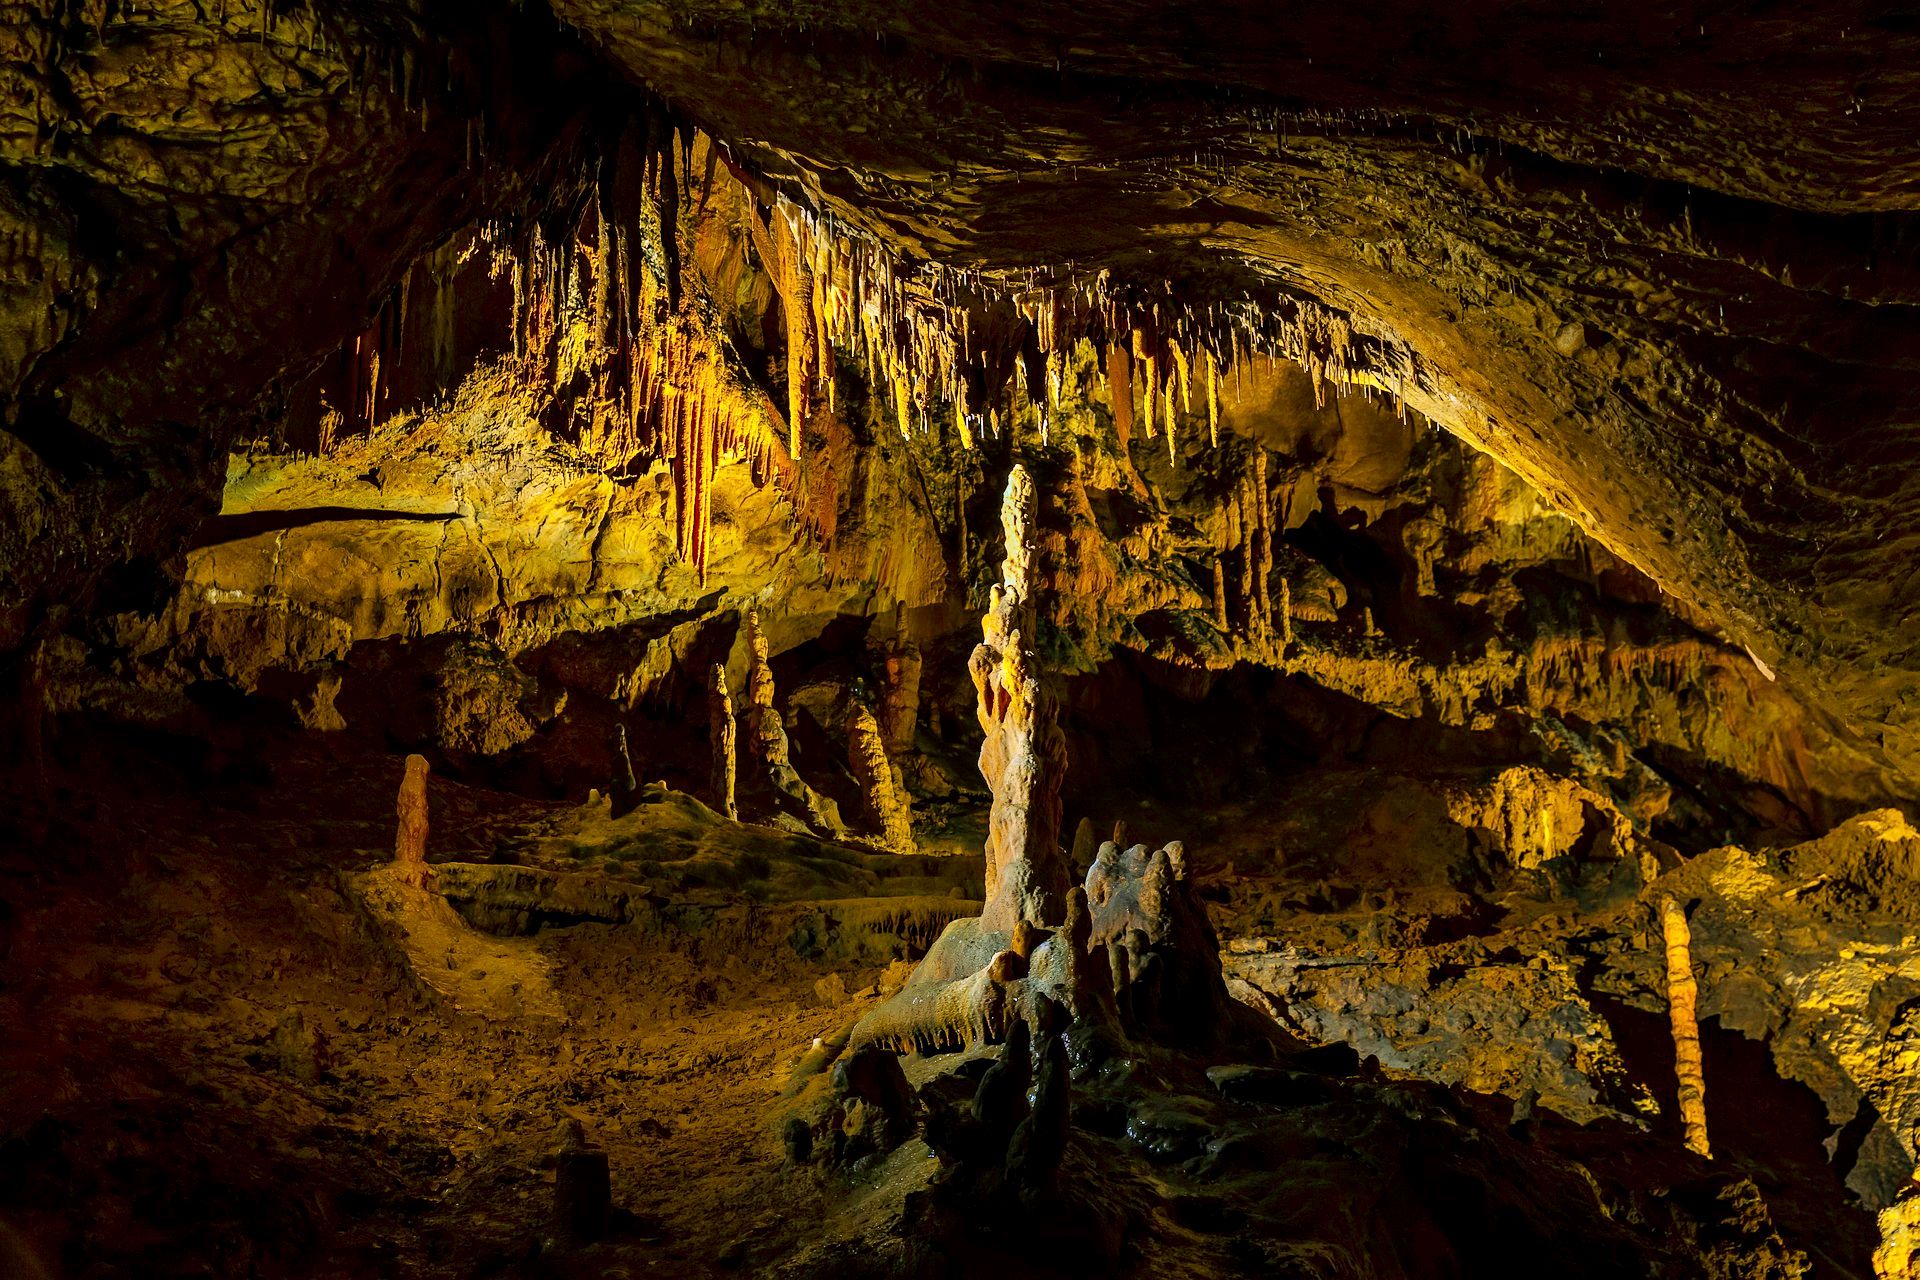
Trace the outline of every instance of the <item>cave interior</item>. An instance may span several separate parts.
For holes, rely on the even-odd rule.
[[[1021,8],[975,0],[23,0],[0,7],[0,1273],[8,1277],[1507,1277],[1920,1278],[1920,17],[1882,0],[1296,5],[1119,0]]]

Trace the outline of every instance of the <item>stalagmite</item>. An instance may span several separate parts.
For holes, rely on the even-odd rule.
[[[426,846],[428,831],[427,779],[429,764],[425,758],[416,753],[406,757],[404,774],[396,799],[397,829],[395,851],[395,861],[402,879],[418,887],[426,887],[433,875],[427,861]]]
[[[984,738],[978,764],[993,794],[986,848],[987,903],[981,920],[988,929],[1011,929],[1017,919],[1051,925],[1061,918],[1067,886],[1064,862],[1058,843],[1060,818],[1059,791],[1064,771],[1064,739],[1056,723],[1053,692],[1042,677],[1031,641],[1039,624],[1035,599],[1037,494],[1030,474],[1017,463],[1010,473],[1001,509],[1006,552],[1001,583],[995,584],[982,626],[983,638],[969,660]]]
[[[1667,962],[1668,1001],[1675,1051],[1679,1106],[1688,1148],[1703,1156],[1710,1156],[1704,1101],[1704,1083],[1696,1006],[1697,984],[1692,970],[1689,925],[1683,908],[1673,897],[1662,897],[1660,907]]]
[[[1252,529],[1254,610],[1258,618],[1257,633],[1263,640],[1272,636],[1272,606],[1268,585],[1273,565],[1271,503],[1268,492],[1268,462],[1266,449],[1256,446],[1254,457],[1253,499],[1248,514]]]
[[[912,749],[920,702],[922,654],[907,630],[905,606],[896,607],[894,636],[885,657],[885,678],[880,715],[882,735],[891,759],[897,762],[905,759]]]
[[[1097,847],[1092,819],[1084,816],[1077,823],[1069,855],[1072,875],[1075,880],[1083,876],[1086,868],[1090,865]]]
[[[721,663],[713,663],[709,673],[709,708],[712,760],[712,786],[716,809],[732,820],[739,819],[736,797],[736,752],[737,730],[725,668]]]
[[[1282,630],[1280,650],[1280,655],[1284,657],[1293,645],[1293,615],[1289,580],[1283,577],[1280,586],[1280,595],[1281,599],[1280,614]]]
[[[749,740],[778,798],[786,800],[790,814],[818,830],[835,835],[844,834],[845,829],[834,802],[820,795],[802,779],[792,765],[786,728],[775,706],[776,689],[768,658],[768,645],[756,611],[748,611],[751,658],[748,717]]]
[[[868,820],[878,829],[887,848],[899,853],[915,852],[907,797],[898,785],[896,770],[887,753],[879,726],[870,710],[863,704],[855,702],[848,723],[848,754],[853,773],[866,803]]]
[[[606,1233],[611,1209],[609,1164],[607,1152],[589,1144],[580,1121],[570,1120],[562,1123],[553,1159],[555,1172],[554,1183],[553,1224],[556,1237],[570,1245],[583,1245],[601,1239]]]
[[[1243,479],[1230,507],[1229,516],[1229,529],[1238,533],[1240,603],[1244,614],[1244,632],[1250,638],[1258,638],[1261,618],[1255,595],[1256,567],[1253,546],[1253,522],[1251,505],[1246,499],[1246,485]]]
[[[1224,635],[1230,631],[1223,562],[1217,551],[1212,558],[1212,607],[1214,623],[1217,629]]]
[[[1211,447],[1217,448],[1219,443],[1219,417],[1218,361],[1209,349],[1205,354],[1207,375],[1207,404]]]

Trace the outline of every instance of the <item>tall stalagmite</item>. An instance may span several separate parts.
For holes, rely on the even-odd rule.
[[[1031,475],[1017,463],[1010,473],[1002,505],[1005,557],[1001,582],[995,585],[982,624],[983,639],[973,652],[969,665],[977,695],[977,711],[984,736],[978,765],[993,794],[985,851],[987,902],[981,918],[986,929],[1011,929],[1018,919],[1051,926],[1064,919],[1067,872],[1059,842],[1060,812],[1059,793],[1065,770],[1065,741],[1057,725],[1054,695],[1042,677],[1032,643],[1038,620],[1035,606],[1037,494]]]
[[[854,775],[866,803],[867,817],[880,834],[886,846],[895,852],[910,853],[916,851],[907,799],[898,783],[896,770],[890,760],[877,722],[867,706],[855,702],[848,720],[848,754]]]
[[[424,757],[414,753],[406,758],[404,775],[396,798],[397,825],[395,855],[403,880],[423,888],[433,875],[425,857],[428,828],[427,777],[430,766]]]
[[[736,797],[736,755],[737,731],[725,667],[715,662],[709,672],[709,703],[712,761],[712,786],[717,809],[730,819],[739,819]]]
[[[769,662],[768,644],[755,610],[748,613],[751,654],[748,719],[749,741],[777,796],[775,804],[822,833],[841,835],[846,831],[834,801],[820,795],[802,779],[792,764],[786,728],[775,705],[776,688]]]
[[[1673,897],[1662,897],[1660,906],[1667,961],[1668,1000],[1675,1050],[1679,1106],[1688,1148],[1704,1156],[1710,1155],[1704,1101],[1704,1082],[1696,1007],[1697,985],[1692,969],[1689,926],[1684,910]]]

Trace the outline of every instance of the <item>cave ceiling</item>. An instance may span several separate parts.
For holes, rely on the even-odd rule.
[[[1909,638],[1916,597],[1915,322],[1920,30],[1886,5],[1676,5],[1625,17],[1601,6],[1085,6],[712,4],[554,0],[553,9],[365,2],[319,9],[182,3],[22,6],[10,26],[5,156],[7,471],[5,637],[17,643],[82,588],[125,589],[129,563],[168,565],[217,501],[226,446],[273,410],[273,390],[361,331],[417,257],[463,228],[553,204],[659,100],[722,143],[729,170],[846,235],[976,273],[980,287],[1101,286],[1202,321],[1223,305],[1310,309],[1323,335],[1300,344],[1335,379],[1374,387],[1495,455],[1611,548],[1911,777],[1920,753],[1919,659]]]
[[[1373,338],[1381,380],[1420,411],[1505,460],[1590,531],[1674,594],[1700,604],[1765,666],[1811,686],[1904,762],[1920,725],[1909,636],[1916,601],[1915,316],[1916,93],[1920,45],[1910,21],[1878,6],[1669,6],[1625,18],[1603,5],[1192,6],[811,5],[650,4],[563,0],[555,8],[598,48],[735,145],[749,162],[907,252],[1003,271],[1105,268],[1197,303],[1250,291],[1316,298]]]

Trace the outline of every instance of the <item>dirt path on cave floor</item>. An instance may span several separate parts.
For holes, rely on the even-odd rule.
[[[388,846],[397,758],[372,757],[344,763],[317,758],[278,765],[272,791],[208,792],[205,804],[166,797],[103,802],[87,821],[0,867],[6,964],[0,1002],[0,1263],[23,1248],[53,1275],[479,1276],[545,1273],[555,1130],[570,1117],[608,1151],[620,1224],[617,1244],[567,1260],[566,1274],[693,1276],[754,1269],[779,1254],[820,1212],[813,1183],[786,1171],[766,1118],[791,1058],[848,1016],[813,1000],[814,972],[779,954],[701,954],[698,939],[668,951],[625,930],[581,925],[552,940],[554,987],[565,1016],[487,1021],[425,1002],[343,886]],[[528,801],[435,780],[436,845],[474,856],[542,813]]]

